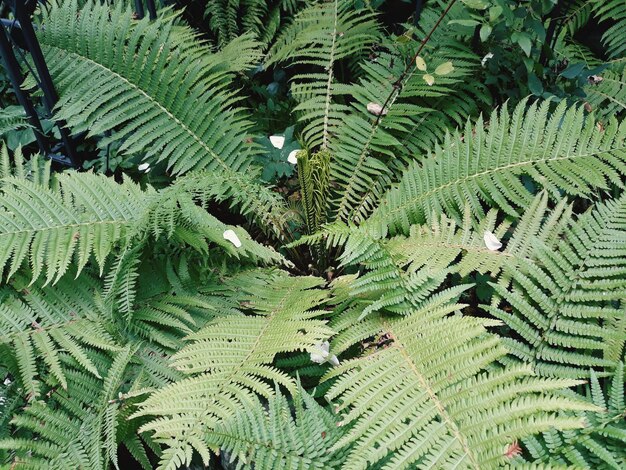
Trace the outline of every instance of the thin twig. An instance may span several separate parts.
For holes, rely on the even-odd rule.
[[[451,0],[447,7],[442,13],[437,21],[431,30],[421,42],[420,46],[407,65],[405,69],[393,85],[393,89],[385,101],[382,107],[382,112],[377,117],[374,126],[378,125],[381,118],[384,114],[386,107],[393,98],[395,93],[402,89],[404,80],[407,75],[414,65],[416,59],[420,54],[430,39],[435,30],[439,27],[444,18],[456,2],[456,0]]]

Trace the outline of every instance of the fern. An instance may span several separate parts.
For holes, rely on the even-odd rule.
[[[142,431],[154,431],[154,437],[168,447],[162,457],[160,468],[175,468],[190,461],[192,450],[197,451],[206,463],[209,458],[209,450],[203,436],[207,429],[211,429],[260,395],[268,398],[272,396],[272,389],[266,381],[274,381],[294,392],[296,388],[293,379],[271,366],[276,354],[298,350],[311,350],[332,333],[318,317],[322,312],[313,310],[325,301],[327,294],[316,288],[321,285],[321,280],[313,278],[291,278],[278,274],[269,277],[260,285],[239,285],[249,298],[244,305],[257,313],[253,316],[235,316],[213,321],[196,333],[188,337],[190,343],[173,356],[173,367],[185,373],[187,378],[156,392],[145,401],[133,416],[158,416],[158,418],[143,426]],[[243,278],[244,283],[252,280]]]
[[[221,449],[231,455],[231,459],[237,461],[237,468],[248,468],[252,466],[256,469],[308,468],[313,469],[339,468],[342,454],[329,451],[341,435],[341,431],[336,425],[334,415],[323,408],[301,388],[294,397],[292,404],[277,388],[274,395],[268,400],[267,411],[260,401],[244,405],[237,413],[207,433],[207,444],[216,450]]]
[[[512,271],[524,261],[534,259],[534,246],[541,241],[550,247],[556,243],[570,219],[571,209],[563,199],[552,211],[548,211],[548,196],[545,191],[536,196],[512,231],[510,219],[496,225],[497,213],[494,209],[478,222],[473,220],[469,211],[465,210],[462,226],[444,216],[430,224],[412,225],[408,236],[399,235],[388,240],[379,238],[375,233],[369,233],[366,227],[351,227],[336,223],[328,225],[313,236],[303,238],[298,243],[319,243],[325,239],[328,247],[344,246],[343,252],[339,259],[344,267],[361,265],[368,270],[351,284],[351,295],[356,297],[374,292],[379,293],[379,298],[361,312],[362,317],[381,308],[399,313],[406,313],[416,306],[450,274],[457,273],[463,276],[476,272],[499,276],[501,285],[507,286],[510,281],[508,271]],[[502,251],[492,251],[485,246],[484,235],[487,231],[492,232],[500,239],[513,232]]]
[[[485,119],[476,116],[490,106],[492,92],[474,76],[483,76],[478,29],[458,27],[475,21],[493,25],[492,41],[509,35],[498,18],[509,18],[541,37],[541,27],[510,8],[481,10],[476,2],[426,1],[416,25],[388,23],[401,9],[381,2],[273,0],[207,0],[205,40],[168,7],[160,8],[156,20],[133,18],[129,2],[57,1],[36,15],[36,32],[60,98],[54,116],[86,136],[84,150],[101,149],[99,158],[114,157],[115,177],[76,171],[53,173],[47,156],[31,155],[33,146],[0,152],[0,464],[12,468],[121,468],[128,453],[145,469],[212,465],[217,458],[233,468],[620,468],[624,466],[624,362],[626,350],[624,225],[626,218],[624,96],[621,2],[576,1],[563,7],[555,53],[602,75],[562,86],[560,64],[542,67],[562,101],[522,102],[511,112],[506,105]],[[297,178],[280,179],[275,189],[260,181],[263,147],[253,133],[281,130],[283,123],[299,131]],[[604,41],[610,61],[605,65],[575,39],[592,16],[609,26]],[[258,94],[245,103],[271,115],[254,124],[243,104],[247,92]],[[292,83],[285,96],[280,68],[265,91],[272,67],[281,67]],[[247,229],[223,223],[234,211],[244,215]],[[11,130],[25,121],[0,115],[0,127]],[[488,305],[476,306],[489,279]],[[145,175],[135,164],[148,161],[154,171]]]
[[[103,141],[124,140],[121,150],[129,153],[146,151],[147,156],[158,155],[158,161],[166,160],[176,174],[195,168],[234,170],[244,169],[250,157],[250,147],[245,145],[246,124],[237,111],[227,110],[233,96],[217,92],[214,97],[209,91],[215,83],[215,64],[210,60],[200,60],[206,50],[181,46],[172,32],[172,20],[165,19],[150,23],[147,18],[134,25],[130,20],[130,12],[119,6],[111,10],[107,6],[89,3],[76,16],[76,3],[68,2],[53,8],[43,19],[46,27],[41,29],[39,39],[60,95],[58,118],[64,119],[77,133],[87,129],[92,135],[113,130],[112,137]],[[183,84],[175,93],[169,86],[171,81]],[[208,119],[205,110],[211,110],[221,119]],[[111,42],[118,45],[113,54],[110,48]],[[136,58],[135,49],[141,56]],[[101,38],[108,38],[105,44]]]
[[[560,379],[546,379],[535,377],[528,366],[499,369],[493,365],[507,353],[498,338],[487,333],[483,326],[493,325],[492,321],[460,316],[446,316],[461,307],[450,298],[433,300],[403,319],[396,319],[379,316],[369,319],[368,328],[371,334],[382,333],[389,339],[387,345],[361,358],[346,362],[325,377],[337,379],[326,396],[337,403],[337,409],[342,415],[341,425],[347,427],[347,434],[339,440],[334,449],[349,447],[349,454],[343,468],[432,468],[453,467],[483,469],[506,464],[505,449],[515,440],[555,427],[559,429],[575,429],[584,426],[581,420],[556,415],[559,410],[582,410],[595,408],[560,396],[558,390],[577,382]]]
[[[598,380],[592,370],[590,386],[585,386],[587,399],[600,409],[579,413],[588,423],[583,431],[579,432],[549,430],[538,436],[529,437],[524,440],[530,459],[535,462],[560,462],[582,468],[593,468],[622,469],[626,464],[626,422],[624,418],[626,414],[626,407],[624,403],[624,387],[623,364],[620,364],[608,390],[605,395]]]
[[[208,19],[210,29],[217,38],[217,42],[221,47],[230,42],[243,32],[250,33],[260,40],[263,45],[267,45],[294,12],[297,6],[302,2],[298,0],[280,0],[276,1],[248,0],[235,1],[231,0],[209,0],[206,5],[205,15]]]
[[[50,189],[17,177],[5,178],[0,189],[0,267],[9,266],[9,278],[28,260],[34,281],[46,270],[46,283],[58,281],[75,259],[78,275],[93,255],[102,272],[107,257],[117,246],[127,244],[133,239],[140,239],[146,233],[152,233],[155,239],[166,233],[205,252],[208,248],[207,241],[217,244],[234,257],[245,256],[259,257],[268,261],[281,259],[276,252],[253,242],[244,230],[225,225],[196,204],[193,197],[194,192],[189,180],[157,192],[151,187],[143,190],[136,184],[128,180],[121,184],[103,176],[86,173],[70,173],[57,176],[58,189]],[[233,229],[243,242],[240,250],[222,237],[226,229]],[[208,181],[196,180],[198,192]]]
[[[594,13],[601,22],[610,21],[613,23],[602,36],[602,40],[611,58],[622,57],[626,49],[623,39],[626,34],[626,5],[620,0],[598,1],[594,6]]]
[[[262,204],[270,198],[269,190],[244,175],[256,151],[254,146],[247,143],[250,124],[235,105],[238,100],[231,92],[224,89],[235,71],[251,67],[245,57],[252,61],[259,59],[252,51],[256,43],[248,37],[237,40],[217,54],[211,54],[205,45],[189,47],[197,37],[188,29],[173,26],[171,15],[151,23],[148,17],[135,24],[131,20],[131,13],[119,4],[111,10],[108,6],[89,2],[76,15],[76,2],[68,2],[53,7],[43,20],[45,27],[40,28],[39,39],[57,89],[60,95],[57,117],[64,120],[75,132],[88,131],[90,135],[110,134],[98,142],[102,147],[114,141],[121,141],[120,153],[143,153],[147,157],[166,162],[173,173],[179,174],[194,169],[219,170],[225,177],[222,184],[227,184],[231,179],[248,181],[234,187],[234,191],[251,189],[244,197]],[[116,44],[115,53],[111,51],[110,44]],[[170,83],[181,83],[180,87],[172,87]]]
[[[623,113],[626,108],[626,66],[617,64],[602,73],[601,77],[602,81],[597,84],[589,84],[585,89],[587,96],[587,100],[597,116],[608,118],[619,113]]]
[[[343,0],[336,0],[329,2],[316,4],[302,11],[291,26],[284,32],[269,53],[270,59],[267,64],[293,59],[294,64],[310,66],[315,72],[293,76],[292,94],[300,104],[293,110],[300,114],[300,120],[306,123],[302,136],[308,147],[312,149],[318,147],[323,150],[327,149],[332,135],[341,124],[342,112],[346,106],[333,103],[336,92],[335,68],[338,61],[358,54],[363,55],[378,37],[377,25],[372,14],[364,11],[354,10],[350,2]]]
[[[115,399],[121,379],[132,353],[130,345],[117,353],[103,382],[73,370],[68,376],[68,390],[53,390],[55,407],[47,406],[39,400],[31,404],[19,415],[13,418],[12,424],[22,429],[27,429],[37,436],[36,440],[18,437],[0,440],[0,448],[14,452],[13,468],[76,468],[107,469],[111,461],[118,469],[117,458],[117,442],[116,427],[110,424],[119,410]]]
[[[356,98],[351,112],[347,115],[331,148],[336,155],[332,168],[332,177],[338,187],[334,195],[333,210],[336,217],[342,220],[361,221],[368,216],[391,182],[399,178],[404,164],[418,158],[423,151],[439,140],[446,129],[460,124],[479,110],[477,103],[489,101],[483,87],[464,87],[463,82],[478,66],[478,57],[456,41],[454,27],[445,27],[437,21],[445,9],[448,20],[458,17],[463,10],[461,5],[453,5],[448,12],[445,4],[426,9],[422,18],[423,28],[415,32],[417,41],[412,41],[409,48],[399,48],[395,42],[388,41],[385,45],[391,52],[381,52],[370,62],[363,63],[363,76],[358,83],[344,88],[343,92]],[[434,84],[429,85],[424,79],[426,73],[407,61],[421,49],[431,75],[441,64],[453,63],[453,67],[448,73],[437,76]],[[367,108],[371,103],[386,108],[373,115]],[[421,41],[430,35],[433,47],[429,48]],[[461,90],[469,92],[471,96],[462,96]]]
[[[23,110],[19,108],[0,108],[0,138],[4,138],[5,135],[13,131],[30,127],[26,120]]]
[[[31,383],[36,383],[40,396],[12,420],[13,435],[0,442],[0,448],[8,450],[17,468],[50,468],[43,458],[48,457],[56,469],[77,466],[87,468],[108,468],[108,462],[116,462],[118,445],[125,445],[134,457],[146,468],[151,468],[144,446],[148,446],[159,456],[160,448],[148,434],[138,433],[138,428],[147,420],[131,418],[136,403],[151,391],[182,379],[182,374],[169,366],[165,360],[172,351],[181,350],[183,334],[196,331],[208,321],[222,315],[242,315],[236,308],[241,300],[239,292],[235,291],[226,296],[220,282],[205,280],[201,293],[192,291],[182,262],[178,272],[169,272],[171,283],[163,293],[154,278],[146,280],[157,291],[148,296],[149,289],[142,288],[141,307],[126,316],[102,303],[102,285],[83,272],[78,282],[65,277],[54,286],[41,289],[36,285],[21,294],[28,304],[4,297],[0,325],[9,328],[2,342],[19,338],[30,346],[32,353],[21,351],[15,346],[6,357],[0,345],[0,355],[28,399],[34,397],[26,387]],[[47,348],[40,348],[38,334],[51,337]],[[34,356],[34,363],[26,367],[19,354]],[[31,432],[38,436],[41,446],[29,447]],[[182,284],[171,293],[171,284]],[[254,279],[246,276],[248,284]]]
[[[623,247],[623,235],[626,210],[626,196],[608,202],[585,214],[564,233],[564,238],[554,247],[536,243],[534,257],[536,262],[525,262],[506,271],[514,285],[505,290],[502,286],[494,286],[497,292],[514,310],[509,312],[494,306],[486,307],[489,312],[506,323],[519,337],[503,339],[514,355],[526,363],[531,363],[540,374],[559,377],[588,377],[590,367],[600,372],[612,366],[611,360],[617,360],[615,352],[609,361],[603,351],[608,348],[614,335],[610,326],[624,315],[618,304],[626,292],[626,285],[622,274],[626,257]]]
[[[22,179],[27,180],[39,185],[46,187],[50,186],[51,172],[51,161],[42,157],[38,154],[32,155],[29,159],[25,159],[21,146],[19,147],[11,154],[4,141],[0,141],[0,179],[4,179],[13,176]]]
[[[283,202],[275,192],[269,191],[257,193],[253,199],[248,196],[257,190],[257,183],[250,177],[236,173],[225,174],[216,172],[204,171],[194,171],[176,180],[179,187],[184,187],[206,207],[210,201],[228,202],[231,207],[256,222],[258,226],[269,234],[277,236],[281,239],[286,239],[288,235],[284,229],[293,218]]]
[[[427,221],[431,215],[444,212],[458,219],[466,203],[473,213],[481,214],[483,201],[514,217],[519,216],[518,209],[532,202],[532,194],[524,187],[521,177],[527,174],[554,197],[561,191],[573,195],[589,195],[612,184],[621,185],[619,178],[625,171],[624,135],[626,127],[612,120],[602,132],[593,121],[584,117],[582,109],[568,108],[562,102],[549,117],[549,102],[532,105],[527,111],[523,102],[510,115],[506,106],[492,117],[487,131],[481,118],[474,127],[468,122],[463,133],[448,134],[442,147],[437,146],[432,156],[422,162],[410,164],[400,183],[389,191],[367,224],[382,234],[407,232],[411,224]]]
[[[327,205],[326,200],[329,188],[330,155],[328,151],[320,151],[310,156],[305,152],[298,152],[298,178],[300,182],[304,212],[308,233],[315,233],[325,221]]]
[[[85,299],[92,299],[93,283],[84,277],[79,280],[72,282],[68,280],[59,282],[55,288],[43,288],[37,284],[22,291],[22,299],[6,290],[3,294],[3,304],[0,310],[0,323],[3,333],[0,341],[13,345],[23,386],[31,399],[36,399],[40,392],[40,382],[36,379],[39,374],[35,361],[36,357],[42,359],[52,375],[62,388],[67,388],[67,379],[61,365],[60,351],[64,351],[86,370],[99,378],[100,372],[90,357],[89,349],[93,347],[107,351],[117,350],[118,346],[102,324],[106,314],[95,304]]]
[[[594,4],[594,0],[577,0],[567,5],[563,5],[566,9],[559,25],[562,31],[562,34],[566,34],[573,37],[575,33],[579,31],[583,26],[587,24],[592,14]]]
[[[33,280],[38,278],[46,268],[46,283],[58,280],[67,270],[75,257],[79,273],[93,254],[101,268],[116,243],[131,236],[133,220],[147,210],[147,199],[138,186],[129,182],[120,186],[111,179],[89,174],[77,175],[66,174],[59,177],[60,192],[17,178],[8,178],[3,181],[0,196],[0,267],[9,266],[8,278],[14,275],[27,259],[31,268]]]

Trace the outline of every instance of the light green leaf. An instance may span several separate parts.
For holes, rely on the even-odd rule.
[[[427,69],[426,63],[422,57],[417,56],[415,60],[416,64],[416,67],[421,71],[426,71]]]
[[[446,75],[452,72],[454,69],[452,62],[448,61],[438,66],[435,70],[435,74],[441,76]]]
[[[518,36],[517,41],[520,46],[527,56],[530,56],[531,49],[532,47],[532,43],[530,37],[526,34],[521,32]]]
[[[464,4],[468,7],[473,9],[482,10],[486,9],[489,6],[489,2],[485,0],[462,0]]]
[[[480,32],[480,37],[483,42],[487,40],[490,35],[492,31],[492,27],[487,24],[485,24],[481,27]]]

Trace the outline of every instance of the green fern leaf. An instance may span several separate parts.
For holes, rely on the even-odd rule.
[[[620,176],[626,172],[624,142],[626,126],[613,120],[602,132],[579,108],[567,108],[565,103],[560,104],[552,114],[548,115],[550,103],[534,104],[527,109],[523,101],[510,116],[506,106],[491,117],[489,128],[485,129],[482,118],[473,126],[467,123],[463,135],[458,132],[447,136],[443,147],[437,147],[433,155],[422,162],[411,164],[398,185],[390,190],[367,223],[372,229],[384,234],[407,233],[410,225],[429,220],[432,214],[446,213],[459,219],[465,205],[469,205],[473,213],[482,214],[482,202],[484,201],[514,217],[519,217],[518,209],[532,203],[532,194],[522,185],[521,176],[528,175],[555,197],[562,191],[572,195],[590,195],[613,184],[621,185]]]
[[[613,341],[618,330],[611,330],[611,326],[617,326],[624,313],[616,302],[621,302],[626,293],[626,281],[623,276],[626,260],[624,237],[626,214],[626,195],[598,206],[581,216],[579,220],[566,230],[561,241],[552,247],[537,243],[533,257],[534,262],[526,261],[506,271],[513,283],[512,287],[494,286],[497,292],[513,309],[512,313],[492,305],[486,308],[490,313],[504,322],[518,334],[518,338],[503,339],[514,355],[525,362],[533,364],[537,371],[544,375],[563,377],[588,377],[590,367],[600,372],[618,358]],[[607,358],[604,351],[609,348],[611,352]]]
[[[212,448],[230,454],[232,460],[237,460],[237,468],[248,468],[252,466],[259,470],[269,470],[293,468],[323,469],[340,467],[341,453],[334,453],[329,450],[341,435],[341,431],[336,425],[334,416],[318,404],[312,397],[302,390],[295,395],[292,404],[277,388],[275,393],[268,401],[267,408],[260,402],[247,403],[230,418],[217,425],[215,429],[207,433],[207,444]]]
[[[527,366],[500,369],[494,364],[507,353],[499,340],[484,330],[485,320],[459,316],[447,316],[459,306],[449,302],[444,307],[429,310],[428,305],[403,319],[377,317],[378,329],[390,340],[387,346],[361,358],[349,361],[327,374],[327,378],[337,378],[326,397],[337,402],[337,409],[342,415],[341,425],[347,426],[347,433],[334,448],[349,447],[349,454],[343,469],[363,469],[378,465],[384,468],[494,468],[507,462],[506,448],[516,440],[550,428],[573,429],[582,427],[582,420],[556,415],[561,410],[583,410],[596,408],[559,396],[559,389],[573,385],[576,381],[536,378]]]
[[[585,429],[578,431],[561,431],[551,430],[540,435],[526,438],[524,442],[532,458],[535,463],[564,462],[580,468],[604,468],[617,470],[623,468],[626,464],[626,408],[624,404],[624,385],[623,364],[619,365],[608,390],[608,407],[606,403],[606,397],[594,373],[591,371],[591,385],[586,387],[587,395],[595,396],[594,404],[603,403],[601,410],[583,412],[578,415],[585,418],[586,425]]]
[[[314,278],[293,278],[277,275],[267,279],[260,285],[241,286],[247,297],[246,306],[256,312],[256,316],[236,316],[213,320],[202,329],[188,337],[189,344],[173,356],[173,366],[186,374],[187,378],[156,392],[143,403],[133,417],[150,416],[158,417],[142,427],[141,431],[153,431],[156,439],[169,447],[162,457],[160,468],[170,468],[188,462],[194,449],[206,458],[208,451],[204,433],[245,405],[256,401],[257,394],[266,397],[272,396],[272,389],[268,383],[276,382],[295,392],[295,383],[292,379],[271,365],[276,355],[297,350],[312,351],[315,346],[333,333],[322,321],[314,318],[322,312],[313,310],[326,300],[327,294],[318,288],[323,280]],[[238,281],[250,282],[253,278],[245,277]]]

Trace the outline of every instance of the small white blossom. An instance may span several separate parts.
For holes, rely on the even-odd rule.
[[[287,160],[290,164],[296,165],[297,163],[297,155],[300,150],[294,150],[289,153]]]
[[[273,135],[269,137],[270,141],[274,147],[278,149],[282,149],[284,145],[285,140],[285,136]]]
[[[494,55],[494,54],[490,52],[489,52],[482,58],[481,63],[482,66],[485,67],[487,61],[495,56]]]
[[[6,378],[3,383],[3,385],[7,386],[11,385],[12,381],[8,378]]]
[[[229,241],[237,248],[241,247],[242,245],[241,241],[237,235],[233,230],[229,229],[223,232],[223,238]]]
[[[315,345],[315,351],[310,354],[311,361],[316,363],[321,364],[328,362],[334,366],[339,366],[339,361],[336,355],[330,355],[329,352],[330,346],[328,341],[324,341],[326,342]]]
[[[142,172],[146,173],[150,171],[150,164],[146,162],[139,165],[137,169]]]
[[[502,246],[502,244],[496,237],[493,233],[489,231],[485,231],[484,236],[484,241],[487,248],[492,251],[498,251]]]

